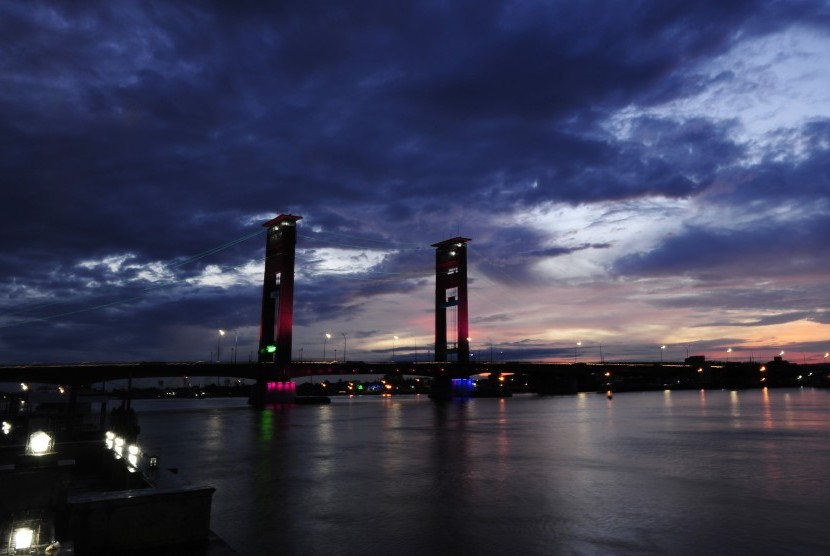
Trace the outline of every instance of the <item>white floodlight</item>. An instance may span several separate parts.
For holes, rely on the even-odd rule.
[[[114,451],[117,457],[119,458],[123,456],[123,451],[125,442],[124,438],[120,437],[115,437],[114,442]]]
[[[29,527],[19,527],[14,530],[12,536],[12,548],[14,552],[21,551],[28,551],[33,547],[35,533],[33,529]]]
[[[138,466],[138,461],[140,454],[140,448],[136,445],[128,445],[128,452],[127,461],[132,467],[137,468]]]
[[[44,455],[50,452],[52,448],[54,440],[52,436],[43,431],[37,431],[29,436],[27,444],[27,453],[38,456]]]

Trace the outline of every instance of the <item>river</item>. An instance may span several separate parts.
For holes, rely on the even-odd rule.
[[[140,441],[146,452],[158,454],[162,467],[176,467],[187,482],[215,486],[211,528],[241,555],[455,555],[548,554],[564,555],[717,554],[830,554],[827,520],[830,513],[830,390],[798,389],[618,393],[610,400],[599,394],[554,397],[520,396],[437,404],[425,397],[336,397],[326,406],[292,406],[256,412],[241,399],[141,400],[133,402],[142,426]]]

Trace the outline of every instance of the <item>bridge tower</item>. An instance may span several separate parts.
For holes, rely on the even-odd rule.
[[[436,250],[435,328],[435,361],[443,362],[448,360],[449,354],[455,354],[457,363],[468,363],[470,358],[469,343],[467,282],[467,252],[466,243],[472,239],[461,237],[456,237],[432,245]],[[456,336],[453,343],[448,342],[448,324],[454,325]]]
[[[303,217],[287,214],[283,214],[263,224],[267,229],[266,252],[263,288],[261,322],[258,359],[259,363],[274,362],[281,366],[290,364],[292,350],[293,302],[296,231],[296,223]]]

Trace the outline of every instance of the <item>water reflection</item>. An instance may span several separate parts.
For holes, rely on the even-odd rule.
[[[496,460],[497,468],[497,480],[503,481],[509,478],[510,471],[509,458],[510,449],[509,442],[509,426],[507,400],[501,397],[498,401],[498,415],[495,440],[497,448],[497,456]]]
[[[259,412],[259,439],[267,442],[271,440],[273,433],[273,414],[270,410],[266,409]]]
[[[740,419],[741,415],[740,408],[740,400],[737,391],[733,390],[729,392],[730,404],[730,414],[733,419],[732,424],[733,427],[740,428],[741,424]]]
[[[215,486],[212,527],[241,554],[439,554],[456,552],[467,554],[830,554],[830,542],[822,533],[830,482],[826,469],[830,459],[830,391],[748,390],[744,391],[683,391],[617,394],[612,401],[599,394],[542,398],[533,396],[439,404],[413,398],[334,400],[330,406],[296,407],[289,411],[198,411],[140,414],[143,444],[164,447],[165,465],[198,461],[181,466],[183,476],[193,483],[209,482]],[[202,442],[216,425],[231,449],[206,451]]]
[[[764,428],[771,431],[774,427],[769,389],[765,387],[761,389],[762,395],[762,400],[763,422]]]

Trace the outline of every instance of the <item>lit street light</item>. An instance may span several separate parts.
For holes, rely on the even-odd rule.
[[[395,361],[395,354],[396,342],[399,338],[397,337],[399,336],[393,335],[392,358],[393,364]]]
[[[343,346],[344,344],[343,351],[343,363],[346,363],[346,335],[345,333],[341,333],[341,334],[343,337]]]
[[[660,348],[660,358],[661,364],[663,361],[663,352],[666,348],[666,345],[661,345]]]
[[[726,361],[729,362],[729,353],[733,352],[732,351],[732,348],[728,348],[726,351],[727,355],[726,356]]]
[[[324,339],[323,350],[323,361],[327,360],[326,359],[326,348],[327,340],[331,338],[331,334],[329,333],[325,333]]]
[[[217,363],[221,361],[221,342],[222,336],[226,335],[225,334],[225,331],[221,329],[218,330],[217,347]]]

